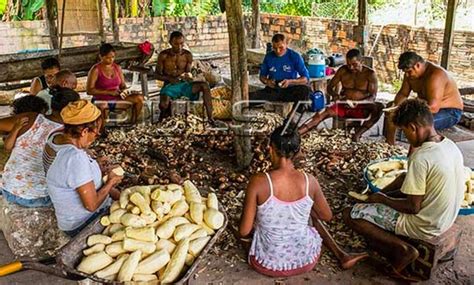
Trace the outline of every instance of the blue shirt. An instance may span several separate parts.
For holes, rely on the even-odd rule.
[[[79,149],[74,146],[69,144],[63,145],[54,145],[54,149],[58,151],[53,162],[49,168],[46,176],[48,187],[48,192],[54,207],[59,229],[63,231],[71,231],[76,229],[88,220],[94,213],[87,210],[83,204],[79,194],[76,189],[81,186],[91,181],[93,182],[96,189],[99,189],[102,185],[102,177],[100,168],[97,162],[89,157],[89,155],[83,150]],[[106,198],[96,212],[110,204],[110,198]]]
[[[305,77],[309,80],[309,73],[304,63],[302,56],[298,53],[288,48],[285,54],[280,57],[275,54],[274,51],[267,53],[260,67],[260,76],[267,77],[278,82],[285,79],[296,79],[300,77]]]

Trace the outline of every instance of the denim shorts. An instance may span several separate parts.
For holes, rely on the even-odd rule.
[[[52,203],[49,197],[38,198],[36,199],[27,199],[19,197],[3,189],[0,189],[0,191],[3,195],[6,201],[17,204],[21,206],[30,208],[43,207],[48,207],[52,206]]]
[[[449,128],[457,124],[460,120],[462,116],[462,110],[453,108],[446,108],[438,110],[438,113],[433,114],[434,120],[434,127],[436,130],[440,130],[444,129]]]

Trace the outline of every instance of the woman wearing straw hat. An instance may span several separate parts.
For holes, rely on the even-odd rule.
[[[64,131],[53,135],[49,138],[46,146],[43,159],[47,175],[48,191],[54,206],[59,228],[71,237],[75,235],[99,215],[109,207],[111,197],[117,199],[120,193],[113,188],[121,182],[122,178],[111,171],[108,175],[107,183],[102,183],[102,172],[97,162],[89,156],[86,150],[97,138],[102,123],[100,110],[90,102],[83,99],[69,104],[60,112],[64,123]]]

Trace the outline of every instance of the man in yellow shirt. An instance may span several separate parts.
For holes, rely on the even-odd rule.
[[[428,105],[420,99],[408,99],[402,103],[395,112],[393,119],[393,123],[402,129],[410,143],[415,150],[409,157],[407,174],[400,189],[400,198],[390,197],[382,193],[377,193],[370,195],[366,204],[356,204],[353,208],[344,210],[344,221],[355,230],[371,240],[371,244],[391,262],[394,276],[408,280],[412,279],[404,269],[420,255],[415,248],[397,236],[405,236],[415,239],[427,240],[440,235],[452,226],[457,216],[465,189],[465,178],[462,153],[452,141],[436,133],[433,122],[433,116]]]

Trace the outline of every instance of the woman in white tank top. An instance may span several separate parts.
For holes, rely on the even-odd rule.
[[[260,173],[253,176],[250,181],[246,193],[244,208],[239,231],[242,237],[250,235],[254,231],[251,247],[249,253],[249,264],[259,273],[275,277],[293,276],[310,271],[314,268],[320,256],[323,242],[338,258],[343,268],[350,268],[358,261],[365,258],[368,254],[350,255],[343,251],[335,242],[319,220],[328,221],[332,218],[332,213],[315,177],[297,170],[291,160],[300,150],[300,137],[292,126],[286,129],[282,125],[271,134],[271,141],[270,154],[273,170],[268,173]],[[310,217],[313,223],[314,227],[309,224]]]

